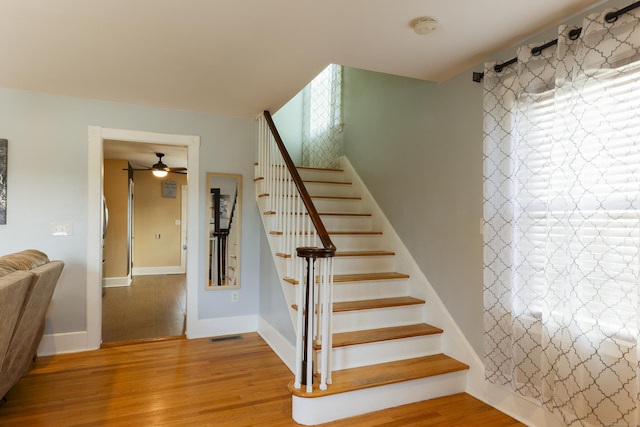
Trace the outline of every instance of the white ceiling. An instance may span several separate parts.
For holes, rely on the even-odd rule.
[[[601,1],[593,0],[315,0],[0,0],[0,51],[2,55],[0,70],[0,86],[41,92],[235,116],[254,117],[264,109],[277,110],[329,63],[433,81],[443,81],[476,64],[488,56]],[[440,28],[429,36],[418,36],[412,31],[411,22],[426,15],[438,18]]]

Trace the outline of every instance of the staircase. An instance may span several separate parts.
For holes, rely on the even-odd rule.
[[[347,161],[343,159],[349,170],[333,169],[298,168],[299,173],[337,249],[334,260],[332,329],[333,333],[331,361],[332,381],[324,391],[314,383],[312,392],[289,385],[292,394],[293,418],[300,424],[313,425],[386,408],[466,391],[468,365],[443,353],[443,329],[425,322],[439,310],[436,303],[428,307],[427,292],[421,290],[423,277],[415,279],[403,271],[403,267],[412,265],[413,261],[402,246],[402,254],[397,253],[397,237]],[[297,307],[295,298],[299,281],[290,275],[296,254],[281,251],[282,232],[269,220],[275,213],[267,208],[269,195],[260,188],[264,177],[256,176],[256,197],[294,325]],[[321,359],[321,349],[316,347],[316,361]]]

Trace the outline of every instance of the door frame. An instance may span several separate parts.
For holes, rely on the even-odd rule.
[[[197,322],[197,305],[199,260],[200,230],[198,218],[199,204],[198,190],[200,177],[199,164],[200,136],[182,135],[109,128],[90,125],[88,129],[88,181],[87,244],[86,318],[87,336],[87,349],[100,349],[102,337],[102,256],[101,233],[101,204],[103,193],[103,143],[105,139],[133,142],[183,146],[187,147],[188,188],[187,221],[187,238],[190,247],[187,253],[186,284],[186,315],[187,336],[189,336],[189,327]]]
[[[180,245],[181,249],[180,266],[183,272],[186,272],[186,261],[188,250],[187,242],[188,242],[187,236],[188,214],[188,185],[181,185],[181,213],[180,226],[181,230],[180,233],[181,239]]]

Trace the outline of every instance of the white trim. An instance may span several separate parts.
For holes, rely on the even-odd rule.
[[[180,244],[181,251],[181,255],[180,266],[183,272],[186,272],[186,262],[188,249],[187,242],[188,206],[188,185],[181,185],[181,209],[180,226],[181,246]]]
[[[47,334],[43,336],[37,351],[37,356],[44,356],[58,354],[81,352],[84,351],[97,349],[88,345],[88,335],[86,331],[78,331],[80,332],[75,332],[52,334]]]
[[[533,427],[563,427],[565,424],[560,421],[547,411],[539,404],[516,394],[506,388],[492,384],[486,383],[485,390],[488,399],[479,399],[495,408],[528,426]]]
[[[131,279],[130,275],[125,277],[118,277],[104,278],[102,284],[103,282],[103,287],[129,287],[131,283]]]
[[[87,244],[86,313],[87,335],[85,343],[86,349],[96,349],[100,347],[101,341],[102,313],[102,244],[101,225],[103,186],[103,145],[102,128],[97,126],[88,126],[88,197],[87,220]]]
[[[257,332],[285,364],[293,374],[295,367],[295,346],[283,337],[278,330],[277,330],[261,316],[258,316],[258,328]]]
[[[199,217],[200,199],[198,193],[200,186],[199,157],[200,137],[192,135],[181,135],[88,126],[88,178],[87,241],[87,266],[86,301],[87,337],[84,350],[100,348],[101,339],[102,315],[102,250],[100,230],[100,217],[103,186],[103,139],[170,145],[186,146],[188,174],[187,238],[191,247],[187,254],[187,320],[187,327],[198,320],[198,307],[197,303],[199,274],[201,268],[198,257],[200,250],[200,234]]]
[[[134,267],[132,270],[132,276],[152,275],[175,274],[184,274],[185,270],[180,266],[160,266],[156,267]]]
[[[258,323],[257,315],[247,315],[245,316],[239,316],[222,318],[198,319],[190,324],[188,324],[187,335],[188,339],[200,338],[218,336],[256,332]]]

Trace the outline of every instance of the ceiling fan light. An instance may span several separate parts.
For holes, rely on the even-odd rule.
[[[152,172],[154,176],[161,178],[167,176],[168,172],[164,170],[153,170]]]

